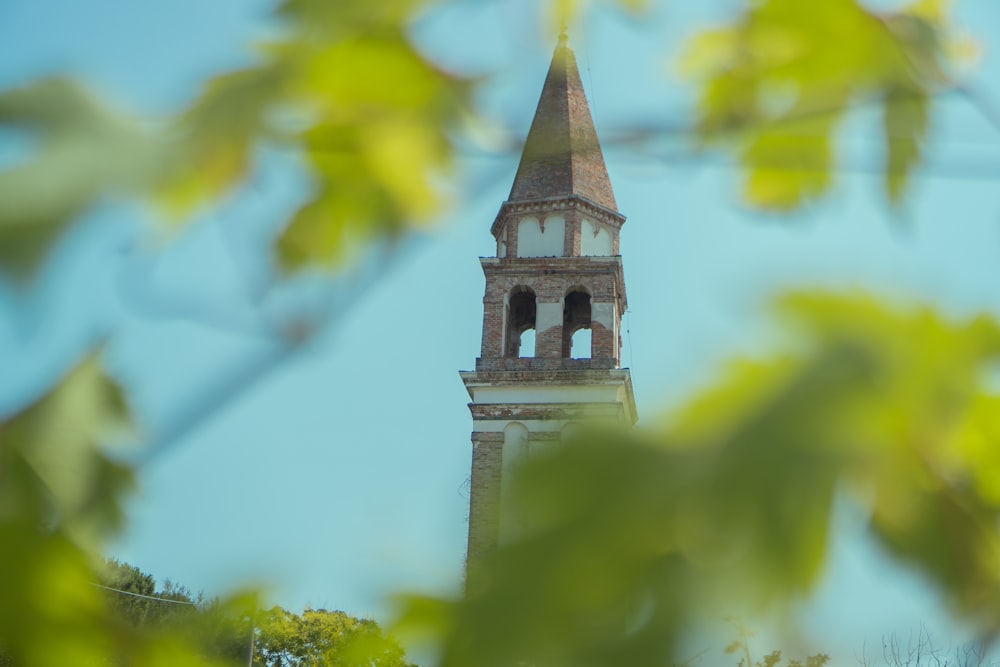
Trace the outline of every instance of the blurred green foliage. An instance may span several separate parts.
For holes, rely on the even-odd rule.
[[[853,502],[867,516],[871,535],[903,564],[918,570],[941,590],[956,614],[995,630],[1000,622],[1000,540],[994,475],[1000,450],[968,443],[997,431],[1000,410],[983,409],[1000,398],[989,390],[988,377],[1000,359],[1000,325],[986,317],[955,324],[924,308],[891,309],[869,297],[798,294],[780,300],[777,310],[793,332],[774,358],[733,363],[724,379],[648,432],[595,434],[532,459],[521,469],[512,506],[527,530],[480,563],[470,563],[467,595],[460,599],[413,598],[405,600],[401,631],[430,640],[446,667],[474,663],[485,666],[517,663],[563,666],[661,665],[680,662],[680,640],[695,630],[696,620],[736,609],[778,609],[815,586],[829,550],[831,514],[837,496]]]
[[[800,2],[796,0],[765,0],[749,4],[742,16],[731,25],[701,33],[688,45],[682,68],[700,87],[698,132],[703,143],[731,143],[746,172],[744,195],[752,205],[775,210],[792,210],[829,190],[836,167],[836,129],[854,106],[870,105],[882,109],[885,156],[884,172],[886,191],[891,202],[899,204],[910,172],[920,157],[920,146],[927,133],[933,96],[951,85],[944,66],[945,48],[951,37],[945,13],[946,0],[919,0],[893,13],[876,13],[855,0]]]
[[[257,596],[249,595],[225,601],[193,596],[186,587],[166,581],[159,591],[153,576],[132,565],[114,560],[105,560],[99,572],[104,595],[114,618],[131,632],[154,631],[182,638],[203,656],[261,667],[413,667],[406,661],[402,648],[384,633],[375,621],[351,616],[343,612],[308,609],[298,614],[277,606],[259,610]]]
[[[783,659],[782,651],[775,650],[764,656],[762,660],[754,660],[751,652],[749,639],[754,634],[750,630],[734,621],[740,632],[740,637],[729,644],[723,651],[727,654],[740,656],[736,667],[780,667]],[[806,657],[804,660],[794,659],[787,660],[786,667],[825,667],[830,661],[830,655],[818,653]]]
[[[214,664],[173,634],[151,633],[137,635],[119,623],[96,584],[95,552],[107,535],[121,524],[123,493],[134,485],[132,470],[103,453],[100,440],[128,420],[120,389],[102,374],[96,357],[90,357],[73,370],[52,391],[17,414],[0,421],[0,564],[3,568],[0,589],[0,657],[19,667],[125,664],[160,665],[205,665]]]
[[[140,193],[155,173],[157,150],[151,139],[135,120],[115,111],[73,82],[61,79],[44,79],[0,94],[0,127],[16,128],[29,133],[38,143],[28,162],[0,173],[0,276],[28,276],[65,228],[97,202],[108,197]]]
[[[355,1],[330,3],[316,0],[287,0],[277,10],[277,18],[288,28],[286,37],[261,48],[262,63],[258,67],[217,78],[179,122],[169,175],[156,194],[170,211],[182,216],[246,177],[254,145],[262,139],[297,146],[307,163],[314,187],[313,197],[291,219],[277,243],[277,255],[286,268],[342,262],[360,245],[376,237],[392,237],[415,225],[426,225],[439,209],[441,195],[433,180],[449,167],[452,152],[447,133],[456,124],[465,105],[468,85],[437,67],[415,50],[406,35],[409,18],[426,3],[410,0],[370,3]]]
[[[408,598],[400,629],[430,641],[447,667],[657,665],[676,660],[679,640],[703,610],[734,602],[777,606],[814,585],[828,552],[831,505],[842,494],[868,514],[871,534],[899,560],[937,584],[957,613],[995,631],[1000,623],[1000,540],[998,536],[1000,399],[985,382],[1000,353],[998,325],[988,317],[956,324],[927,309],[895,310],[870,298],[794,295],[777,308],[797,335],[772,359],[737,361],[716,386],[646,433],[601,433],[533,461],[520,473],[514,505],[527,529],[483,562],[470,565],[469,594],[461,599]],[[408,24],[430,1],[286,0],[276,10],[282,37],[261,47],[255,66],[214,79],[188,110],[155,123],[129,118],[71,82],[51,78],[0,94],[0,124],[28,132],[37,142],[29,158],[0,174],[0,273],[29,279],[62,233],[82,214],[108,197],[137,197],[180,223],[246,181],[258,145],[273,142],[298,149],[313,181],[312,198],[291,218],[275,246],[284,268],[343,263],[361,244],[428,223],[443,203],[435,180],[453,163],[449,134],[468,110],[470,84],[446,73],[416,50],[407,37]],[[948,83],[941,54],[948,27],[940,2],[925,0],[893,14],[876,14],[852,0],[753,2],[730,26],[702,34],[692,42],[685,64],[701,85],[698,132],[704,142],[732,144],[747,170],[747,198],[759,206],[788,210],[825,192],[832,181],[835,127],[852,105],[874,103],[884,111],[887,196],[898,202],[928,126],[934,93]],[[0,421],[0,658],[25,667],[122,664],[182,666],[219,663],[191,632],[125,622],[97,587],[101,541],[121,525],[123,496],[134,483],[132,470],[105,454],[100,444],[129,421],[121,390],[103,375],[93,355],[35,402]],[[328,611],[295,615],[276,608],[262,614],[260,664],[404,664],[402,654],[363,622]],[[246,598],[218,604],[216,621],[197,621],[220,628],[246,617]],[[347,648],[313,639],[316,632],[368,637]],[[549,6],[557,20],[572,18],[580,3],[555,0]]]
[[[0,174],[0,274],[29,277],[59,233],[89,208],[113,195],[131,195],[147,200],[170,219],[181,223],[249,178],[256,146],[268,142],[299,151],[314,185],[311,199],[291,218],[276,245],[277,258],[286,269],[343,263],[364,243],[376,238],[391,238],[408,229],[429,224],[443,201],[436,182],[449,168],[453,152],[448,136],[466,108],[469,86],[416,51],[406,34],[410,19],[428,3],[415,0],[393,0],[389,2],[287,0],[274,10],[283,37],[260,46],[257,66],[213,79],[192,106],[177,117],[143,123],[108,108],[72,82],[51,78],[0,94],[0,125],[29,132],[40,144],[28,161]]]

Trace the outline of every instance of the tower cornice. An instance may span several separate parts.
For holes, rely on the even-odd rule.
[[[568,210],[576,210],[591,216],[604,223],[620,229],[626,220],[626,216],[617,211],[598,204],[584,197],[577,195],[547,197],[525,201],[504,201],[491,227],[491,232],[495,238],[500,238],[505,223],[511,215],[547,213]]]
[[[624,423],[631,427],[636,421],[637,415],[630,371],[626,368],[609,369],[568,369],[541,371],[519,370],[491,370],[461,371],[460,375],[472,402],[469,408],[475,420],[525,419],[538,420],[563,420],[587,416],[606,416],[610,414],[621,417]],[[618,393],[615,400],[585,400],[567,401],[558,399],[572,394],[574,389],[603,387]],[[487,392],[491,395],[485,399],[479,396],[479,392]],[[547,400],[539,400],[541,393],[550,396]]]

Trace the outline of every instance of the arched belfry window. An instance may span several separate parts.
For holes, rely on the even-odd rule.
[[[520,342],[520,347],[518,355],[521,358],[532,358],[536,356],[536,333],[535,329],[526,329],[521,333]]]
[[[572,334],[570,345],[570,357],[576,359],[589,359],[592,355],[592,337],[590,328],[579,328]]]
[[[506,343],[505,356],[512,357],[534,356],[534,338],[524,341],[529,344],[522,351],[522,334],[529,330],[534,331],[536,324],[536,298],[534,292],[528,287],[519,286],[514,288],[510,295],[507,308]]]
[[[590,295],[581,288],[575,288],[566,295],[564,303],[562,354],[563,358],[591,358],[591,351],[588,344],[586,349],[574,349],[574,341],[583,347],[583,339],[587,336],[575,336],[579,330],[589,330],[591,326],[591,302]]]

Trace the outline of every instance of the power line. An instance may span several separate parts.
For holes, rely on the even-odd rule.
[[[192,602],[181,600],[176,600],[153,596],[146,595],[114,588],[91,582],[90,582],[92,586],[121,594],[162,602],[187,605],[198,607],[197,604]]]

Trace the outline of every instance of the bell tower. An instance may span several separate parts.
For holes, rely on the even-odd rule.
[[[497,243],[497,256],[480,258],[486,281],[481,355],[474,370],[460,373],[471,399],[473,447],[467,568],[497,545],[508,530],[500,510],[508,470],[535,449],[560,440],[570,424],[582,429],[592,419],[614,420],[629,428],[637,419],[629,370],[620,368],[620,324],[627,303],[618,236],[626,217],[619,214],[573,53],[562,34],[556,47],[508,199],[501,206],[491,229]]]

